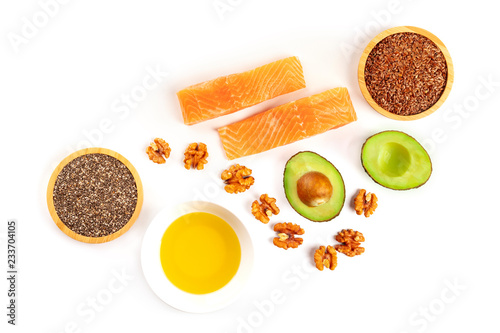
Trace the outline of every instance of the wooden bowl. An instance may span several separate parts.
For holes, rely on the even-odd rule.
[[[428,31],[417,27],[407,26],[401,26],[388,29],[379,34],[371,40],[363,52],[358,67],[358,80],[361,92],[371,107],[381,114],[391,119],[402,120],[406,121],[420,119],[431,114],[439,108],[444,102],[450,93],[454,79],[454,71],[451,57],[447,49],[441,40]],[[425,36],[436,44],[443,54],[446,60],[448,69],[446,86],[441,96],[436,103],[426,110],[418,114],[405,116],[394,114],[384,109],[374,101],[366,86],[364,75],[366,61],[373,48],[382,40],[390,35],[403,32],[416,33]]]
[[[47,202],[49,211],[52,218],[61,231],[70,237],[76,240],[87,243],[104,243],[116,239],[130,229],[138,217],[143,204],[143,187],[138,173],[131,163],[121,155],[111,150],[103,148],[87,148],[74,152],[61,161],[52,174],[49,181],[47,192]],[[117,159],[125,165],[132,174],[136,184],[137,190],[137,203],[133,214],[129,220],[121,229],[114,233],[106,236],[98,237],[89,237],[78,234],[67,227],[61,220],[56,212],[53,200],[53,193],[55,184],[57,177],[61,171],[69,162],[78,157],[89,154],[95,154],[95,153],[108,155]]]

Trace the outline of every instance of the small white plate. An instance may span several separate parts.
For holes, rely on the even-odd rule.
[[[253,247],[249,233],[241,221],[232,213],[223,207],[209,202],[193,201],[164,209],[153,219],[144,236],[141,255],[142,268],[147,281],[154,292],[166,303],[173,307],[186,312],[195,313],[203,313],[215,311],[227,306],[236,299],[244,287],[250,275],[253,264]],[[234,277],[223,288],[211,293],[200,295],[188,293],[181,290],[171,283],[164,273],[160,259],[160,248],[163,235],[172,222],[183,215],[194,212],[204,212],[213,214],[221,218],[231,226],[239,239],[241,250],[241,259],[239,267]]]

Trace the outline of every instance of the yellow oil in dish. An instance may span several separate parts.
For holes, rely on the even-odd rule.
[[[184,291],[194,294],[206,294],[218,290],[227,284],[234,276],[239,268],[241,257],[241,248],[237,235],[230,225],[218,216],[208,213],[196,212],[181,216],[168,227],[162,238],[160,250],[160,258],[163,270],[166,276],[175,286]]]

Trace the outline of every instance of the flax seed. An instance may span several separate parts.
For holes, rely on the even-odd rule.
[[[364,75],[367,88],[374,101],[384,109],[392,113],[405,116],[418,114],[432,107],[440,98],[446,86],[448,71],[446,60],[438,46],[428,38],[416,33],[404,32],[390,35],[378,43],[371,51],[366,62]]]

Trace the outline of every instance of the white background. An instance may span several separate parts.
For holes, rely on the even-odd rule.
[[[500,27],[497,13],[486,0],[467,2],[426,0],[330,1],[199,0],[195,1],[72,1],[47,8],[53,16],[46,20],[40,5],[51,1],[3,1],[0,7],[1,36],[0,99],[1,185],[0,189],[1,251],[2,270],[6,265],[6,221],[13,218],[18,220],[18,326],[6,325],[7,284],[3,277],[0,292],[2,332],[62,332],[159,331],[188,332],[300,332],[305,331],[394,332],[444,332],[499,331],[500,296],[497,240],[500,230],[498,214],[498,139],[500,80],[498,32]],[[241,218],[249,230],[255,247],[254,274],[240,298],[230,306],[215,313],[196,315],[180,312],[163,303],[149,288],[142,273],[139,259],[142,237],[153,217],[165,206],[200,198],[223,205]],[[58,162],[90,139],[92,145],[113,149],[128,158],[138,170],[144,184],[145,200],[139,219],[127,234],[107,244],[89,245],[70,239],[55,226],[47,210],[45,196],[48,179]],[[434,114],[419,121],[401,122],[380,116],[364,101],[357,84],[357,64],[364,45],[382,29],[409,24],[430,30],[447,45],[455,65],[455,83],[446,104]],[[218,176],[231,163],[225,159],[216,128],[286,102],[339,86],[348,86],[359,120],[338,130],[237,161],[253,169],[256,183],[248,192],[232,196],[224,192]],[[231,73],[247,70],[284,57],[297,55],[303,64],[307,88],[236,113],[190,127],[183,124],[175,92],[188,85]],[[287,203],[282,188],[282,168],[289,157],[300,150],[312,150],[328,158],[343,174],[348,199],[340,216],[328,223],[316,224],[298,216]],[[397,192],[378,186],[363,171],[359,159],[361,145],[368,136],[388,128],[405,131],[426,145],[432,158],[434,171],[428,183],[416,190]],[[333,235],[345,227],[364,232],[366,253],[352,259],[340,254],[336,271],[313,271],[312,254],[317,245],[334,244]],[[298,222],[306,231],[302,247],[285,251],[272,246],[273,222]],[[186,145],[199,140],[209,146],[209,163],[204,171],[186,171],[181,163]],[[250,203],[263,193],[276,197],[282,212],[265,226],[250,215]],[[355,214],[349,202],[360,187],[379,195],[379,208],[369,220]],[[163,137],[172,146],[172,155],[164,166],[150,163],[144,151],[152,138]],[[140,88],[149,70],[161,71],[160,83],[138,103],[126,108],[120,100]],[[93,311],[88,302],[97,298],[104,302]],[[213,6],[221,3],[231,7],[222,13]],[[278,304],[270,305],[271,295],[279,295]],[[31,30],[25,26],[33,21],[40,27]],[[122,284],[114,276],[124,274],[126,278]],[[98,128],[104,121],[106,133]]]

